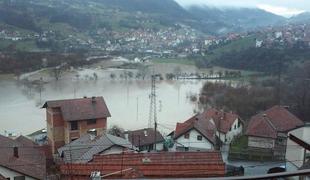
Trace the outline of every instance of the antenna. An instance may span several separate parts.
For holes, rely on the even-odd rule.
[[[156,77],[160,76],[158,74],[156,75],[153,74],[151,77],[151,86],[150,103],[150,109],[149,118],[148,127],[151,129],[154,122],[154,150],[156,150],[156,144],[157,136],[156,138],[157,132],[157,118],[156,101]]]

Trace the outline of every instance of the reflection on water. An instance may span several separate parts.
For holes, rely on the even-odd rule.
[[[30,133],[41,128],[45,127],[45,110],[39,107],[47,100],[78,98],[85,96],[103,96],[111,113],[112,117],[108,119],[108,126],[118,125],[126,129],[135,129],[147,127],[149,116],[149,98],[151,83],[149,79],[139,80],[132,78],[127,80],[118,78],[112,79],[110,76],[111,72],[120,74],[124,72],[120,70],[109,69],[105,70],[83,70],[78,72],[78,75],[67,76],[58,81],[52,81],[49,83],[36,85],[18,84],[16,80],[1,80],[0,83],[0,114],[0,122],[0,134],[5,130],[20,132],[24,134]],[[205,81],[185,80],[179,81],[159,81],[157,84],[157,95],[158,113],[159,129],[166,133],[174,129],[175,123],[183,121],[193,115],[196,105],[190,102],[188,97],[192,94],[198,94]],[[95,72],[98,78],[90,80],[91,75]]]

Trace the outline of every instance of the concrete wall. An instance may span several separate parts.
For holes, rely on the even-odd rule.
[[[174,149],[181,149],[186,147],[187,148],[191,151],[192,149],[193,151],[200,150],[205,150],[214,149],[213,144],[207,139],[203,136],[197,131],[194,129],[192,129],[192,130],[187,133],[189,133],[189,137],[188,139],[184,138],[185,136],[183,135],[179,137],[179,138],[175,140],[175,145]],[[202,136],[202,140],[201,141],[197,140],[197,136],[200,135]]]
[[[251,147],[263,148],[270,149],[274,148],[275,142],[275,140],[270,138],[265,138],[250,136],[248,136],[248,146]]]
[[[21,176],[25,176],[25,179],[28,180],[35,180],[34,178],[26,176],[22,174],[15,171],[13,171],[2,166],[0,166],[0,174],[2,175],[6,178],[11,178],[9,179],[14,180],[14,177]]]
[[[303,148],[288,138],[287,142],[286,151],[286,159],[291,165],[297,167],[291,169],[295,170],[299,168],[303,165],[304,155],[304,148]],[[303,127],[293,130],[288,133],[288,135],[291,134],[297,137],[310,144],[310,126],[305,126],[307,127]],[[306,152],[309,153],[309,151]]]

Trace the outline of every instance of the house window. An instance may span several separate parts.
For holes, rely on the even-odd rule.
[[[234,126],[234,129],[236,129],[236,123]]]
[[[202,136],[201,135],[197,135],[197,139],[198,141],[202,141]]]
[[[91,120],[87,120],[87,125],[91,125],[96,124],[97,120],[96,122],[96,119],[89,119]]]
[[[238,129],[241,125],[241,123],[238,119]]]
[[[70,122],[71,131],[72,130],[78,130],[78,122],[77,121],[74,121]]]
[[[186,133],[184,136],[185,139],[189,139],[190,136],[189,133]]]
[[[15,179],[13,180],[25,180],[25,176],[17,176],[13,178]]]
[[[227,138],[225,138],[225,142],[227,142]]]

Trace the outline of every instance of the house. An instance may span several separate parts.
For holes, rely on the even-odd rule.
[[[104,155],[95,155],[92,161],[87,163],[69,163],[60,165],[60,170],[62,175],[62,179],[89,179],[91,174],[96,174],[105,179],[136,179],[140,178],[147,179],[174,178],[194,178],[217,177],[221,177],[225,176],[225,163],[224,163],[220,152],[216,151],[211,151],[209,152],[165,152],[143,153],[128,153]]]
[[[215,125],[211,121],[206,119],[203,115],[204,114],[197,114],[186,121],[182,123],[177,123],[176,128],[174,132],[174,145],[173,150],[180,151],[202,151],[215,149],[214,148],[216,142],[215,135]]]
[[[156,146],[156,151],[162,151],[164,148],[164,142],[165,140],[160,132],[156,131],[152,128],[145,128],[147,129],[142,129],[131,131],[126,131],[124,134],[125,138],[129,141],[135,146],[138,147],[139,151],[153,151],[155,148],[155,144]],[[156,135],[156,139],[155,141],[155,137]]]
[[[108,134],[104,134],[96,137],[96,136],[89,134],[85,134],[85,135],[58,149],[58,153],[59,155],[65,163],[86,163],[93,160],[93,156],[99,154],[103,155],[104,154],[120,154],[126,152],[135,151],[136,148],[128,141],[122,138],[118,137]]]
[[[44,127],[44,129],[41,129],[32,133],[26,136],[28,137],[34,142],[39,145],[44,145],[48,143],[47,140],[47,131]]]
[[[14,140],[4,136],[0,136],[1,147],[0,160],[0,180],[2,175],[5,179],[18,180],[24,179],[27,180],[40,180],[45,179],[46,175],[46,162],[44,153],[38,150],[36,145],[25,137],[21,136]]]
[[[230,144],[233,139],[237,136],[241,134],[243,130],[244,123],[241,119],[236,113],[230,112],[226,112],[212,108],[206,110],[202,113],[205,118],[215,124],[216,130],[216,135],[219,140],[223,143],[226,144]]]
[[[286,146],[286,157],[285,155],[286,161],[286,169],[289,171],[295,171],[302,168],[308,162],[310,162],[310,149],[309,151],[310,145],[310,125],[309,123],[302,127],[289,131],[288,134],[289,138],[288,138]]]
[[[111,116],[103,97],[96,97],[88,98],[84,97],[86,98],[49,101],[47,101],[43,106],[46,110],[47,131],[48,143],[51,147],[53,155],[57,153],[57,149],[79,138],[83,135],[89,133],[96,135],[101,135],[105,133],[107,125],[107,118]]]
[[[273,153],[273,156],[277,159],[284,159],[287,140],[288,132],[292,130],[303,126],[305,124],[294,115],[288,111],[285,107],[281,106],[275,106],[271,108],[252,117],[249,122],[246,132],[246,136],[248,137],[248,147],[256,149],[269,150]]]

